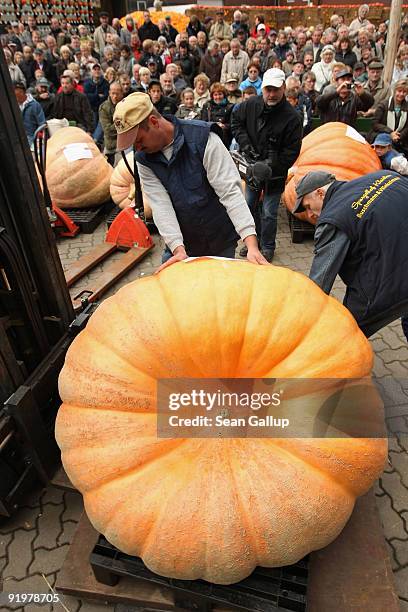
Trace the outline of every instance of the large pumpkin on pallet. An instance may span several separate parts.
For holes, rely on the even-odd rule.
[[[366,492],[383,470],[387,445],[385,439],[303,438],[226,439],[214,438],[164,439],[156,436],[156,384],[158,379],[183,377],[212,378],[349,378],[369,375],[374,357],[370,345],[347,310],[336,300],[326,295],[309,278],[279,266],[257,266],[247,262],[202,258],[173,265],[160,273],[128,284],[99,306],[86,327],[70,346],[58,384],[63,403],[57,415],[56,436],[68,476],[84,497],[86,511],[95,528],[119,549],[140,557],[151,570],[161,575],[190,580],[201,578],[217,583],[231,584],[248,576],[257,565],[271,567],[294,563],[308,553],[325,546],[337,537],[351,514],[357,496]],[[374,405],[365,406],[370,414],[376,412]]]
[[[134,179],[128,169],[123,159],[121,159],[116,166],[111,176],[110,187],[110,194],[113,201],[122,209],[128,207],[135,200],[135,184]],[[152,211],[147,198],[143,193],[144,210],[146,219],[152,219]],[[133,169],[134,160],[133,157],[133,152],[129,152],[126,156],[129,166]]]
[[[110,199],[110,179],[112,172],[112,168],[99,150],[90,135],[78,127],[65,127],[55,132],[47,144],[46,178],[52,200],[59,208],[82,208],[98,206]]]
[[[323,125],[313,131],[303,139],[300,154],[289,175],[283,197],[284,202],[289,211],[293,210],[296,199],[295,186],[302,177],[310,171],[317,170],[326,170],[335,175],[338,180],[351,180],[378,170],[382,167],[378,157],[371,147],[355,129],[343,123],[337,122],[331,122]],[[306,213],[296,214],[300,219],[308,220]]]

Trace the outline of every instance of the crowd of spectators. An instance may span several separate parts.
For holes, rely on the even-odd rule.
[[[84,24],[74,28],[64,20],[53,16],[47,34],[38,29],[34,17],[29,17],[27,23],[13,22],[0,38],[30,144],[37,127],[49,119],[65,119],[89,132],[113,164],[116,146],[113,113],[117,102],[134,91],[148,92],[157,111],[186,119],[200,119],[217,122],[223,129],[225,146],[229,147],[233,141],[230,125],[232,112],[246,97],[261,95],[262,77],[266,70],[277,66],[286,74],[286,97],[302,118],[304,135],[311,130],[313,117],[320,117],[322,122],[342,121],[354,127],[359,116],[373,118],[371,139],[378,133],[389,133],[395,146],[408,152],[408,22],[404,18],[391,85],[385,85],[382,79],[388,23],[372,24],[369,19],[369,5],[360,5],[357,17],[347,24],[341,14],[332,14],[329,27],[300,25],[276,31],[259,13],[252,24],[246,13],[236,10],[231,23],[226,20],[222,8],[216,11],[215,19],[207,17],[202,21],[192,14],[185,31],[178,32],[165,12],[156,26],[146,9],[143,24],[138,27],[131,16],[126,16],[124,28],[116,17],[110,22],[107,13],[99,13],[100,24],[93,33]]]

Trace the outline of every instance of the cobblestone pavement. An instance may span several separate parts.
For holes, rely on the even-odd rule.
[[[47,593],[48,587],[45,578],[53,586],[82,511],[82,498],[78,493],[59,490],[51,487],[36,494],[10,519],[0,523],[0,570],[3,580],[3,589],[7,592],[28,592]],[[372,343],[375,353],[375,376],[384,383],[392,377],[401,380],[400,401],[387,410],[386,419],[389,430],[395,433],[390,440],[389,463],[383,475],[375,487],[376,497],[392,562],[397,590],[403,611],[408,612],[408,438],[399,432],[408,430],[408,411],[404,386],[404,379],[408,382],[408,348],[399,323],[395,322],[372,337]],[[307,274],[310,267],[313,244],[311,238],[300,244],[292,244],[285,212],[281,210],[279,221],[278,246],[274,264],[286,266]],[[74,239],[59,240],[58,247],[64,269],[104,239],[106,226],[102,223],[92,235],[81,234]],[[159,263],[163,242],[155,236],[156,247],[139,265],[125,276],[107,295],[113,293],[122,285],[143,275],[151,274]],[[97,604],[68,597],[62,597],[63,604],[68,612],[98,612],[104,610],[119,612],[130,607]],[[107,264],[101,264],[81,281],[72,292],[73,296],[93,283]],[[38,610],[64,610],[61,605],[38,607],[26,604],[24,612]],[[344,290],[342,283],[337,280],[332,294],[341,300]],[[0,606],[1,610],[22,609]],[[118,253],[113,259],[122,256]]]

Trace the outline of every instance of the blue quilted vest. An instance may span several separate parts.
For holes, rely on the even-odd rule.
[[[170,116],[165,116],[175,127],[172,159],[167,160],[162,152],[151,154],[140,152],[136,154],[137,162],[150,168],[161,182],[170,196],[182,233],[187,254],[193,256],[216,255],[235,243],[239,237],[225,209],[208,180],[203,163],[204,154],[210,132],[217,131],[217,126],[197,120],[180,120]]]

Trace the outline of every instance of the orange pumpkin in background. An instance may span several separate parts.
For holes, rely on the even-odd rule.
[[[81,208],[97,206],[109,200],[110,196],[110,178],[113,170],[104,156],[99,150],[91,136],[81,129],[76,127],[67,127],[57,130],[49,140],[47,144],[46,178],[52,201],[56,205],[61,208]],[[72,161],[68,159],[69,150],[74,145],[85,146],[86,154],[91,156]]]
[[[135,200],[135,186],[134,179],[127,167],[123,159],[121,159],[113,170],[110,181],[110,194],[113,201],[122,209],[128,207]],[[152,219],[152,211],[146,195],[143,194],[144,211],[146,219]],[[134,160],[133,159],[133,152],[129,152],[126,156],[129,166],[133,169]]]
[[[284,203],[290,212],[294,207],[296,199],[295,186],[304,175],[313,170],[325,170],[335,175],[338,180],[351,180],[381,169],[381,162],[372,148],[355,129],[343,123],[337,122],[329,122],[314,130],[303,139],[300,154],[289,174],[283,197]],[[304,220],[309,220],[305,212],[295,215]]]
[[[67,476],[84,496],[85,509],[94,527],[123,552],[141,557],[148,568],[160,575],[189,580],[202,579],[223,584],[237,582],[250,574],[257,565],[269,567],[293,564],[309,552],[324,547],[336,538],[350,517],[357,497],[365,493],[382,471],[387,453],[387,440],[379,438],[201,438],[157,438],[156,383],[161,378],[347,378],[369,376],[373,360],[372,348],[347,309],[303,275],[281,267],[255,265],[248,262],[202,258],[173,265],[158,274],[130,283],[102,303],[70,347],[58,383],[63,403],[57,415],[56,434]],[[366,400],[367,413],[378,414],[383,423],[382,411]]]
[[[190,20],[189,17],[181,13],[174,11],[168,11],[166,7],[165,12],[161,11],[157,11],[149,10],[151,19],[153,23],[158,24],[159,20],[164,20],[165,16],[169,15],[171,18],[171,22],[174,27],[180,32],[185,32],[188,24]],[[136,11],[129,14],[134,20],[138,28],[144,24],[143,11]],[[120,20],[122,27],[126,27],[126,21],[125,16]]]

